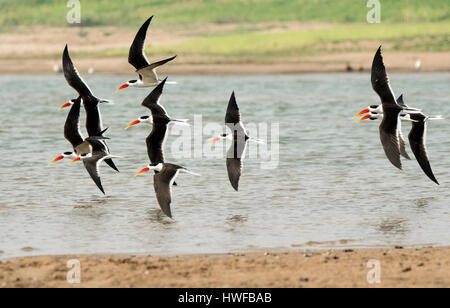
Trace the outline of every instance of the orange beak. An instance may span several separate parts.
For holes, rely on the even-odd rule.
[[[80,156],[71,161],[71,163],[74,163],[81,160],[81,157]]]
[[[130,86],[128,84],[124,84],[118,88],[115,93],[119,92],[119,91],[128,87]]]
[[[54,163],[63,159],[64,159],[64,156],[61,155],[59,156],[53,160],[50,164],[50,165]]]
[[[363,110],[353,117],[353,119],[362,115],[370,112],[370,109],[368,108]]]
[[[218,137],[213,139],[209,142],[211,143],[214,143],[222,139]]]
[[[150,168],[148,167],[146,167],[144,168],[135,175],[137,176],[145,172],[151,171],[150,170]]]
[[[138,120],[136,120],[134,121],[128,125],[125,129],[127,129],[131,127],[140,123],[142,121]]]
[[[369,114],[361,118],[358,122],[359,123],[363,121],[371,118],[371,115]]]
[[[67,107],[71,106],[71,102],[67,102],[67,103],[63,105],[58,109],[61,110]]]

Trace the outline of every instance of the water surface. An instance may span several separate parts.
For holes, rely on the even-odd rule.
[[[240,193],[234,192],[227,179],[224,159],[179,158],[168,151],[168,161],[181,164],[203,175],[199,178],[182,174],[178,180],[179,187],[175,188],[173,209],[175,220],[170,220],[161,214],[154,195],[152,177],[148,174],[135,179],[134,174],[148,163],[144,141],[151,128],[144,126],[124,131],[127,123],[148,112],[139,105],[150,90],[144,89],[127,89],[113,96],[114,91],[129,76],[97,75],[86,78],[96,94],[103,98],[114,98],[115,105],[102,107],[105,126],[111,127],[108,134],[112,139],[109,143],[112,152],[124,158],[115,160],[122,173],[117,174],[105,165],[101,168],[107,196],[102,196],[88,176],[81,164],[71,165],[66,161],[49,166],[49,162],[60,153],[72,149],[63,136],[63,127],[67,111],[58,112],[58,107],[76,95],[61,76],[0,76],[1,91],[0,164],[1,187],[0,210],[0,258],[24,255],[48,254],[115,253],[178,254],[235,252],[260,249],[297,247],[309,242],[334,242],[342,246],[370,247],[400,245],[449,245],[449,185],[450,143],[447,121],[432,122],[429,129],[428,142],[432,166],[442,184],[439,188],[426,178],[415,161],[405,162],[405,171],[401,172],[392,167],[384,156],[378,136],[378,125],[374,122],[357,125],[350,118],[365,106],[379,101],[372,89],[367,74],[312,74],[283,76],[175,77],[179,85],[167,86],[162,102],[173,117],[194,119],[194,115],[203,115],[203,125],[212,122],[222,123],[231,91],[235,89],[245,123],[280,123],[280,160],[277,170],[263,170],[259,158],[247,158]],[[398,95],[404,93],[407,104],[426,110],[430,114],[450,115],[449,92],[450,74],[392,74],[392,85]],[[168,138],[168,148],[177,137],[174,130]],[[211,136],[205,135],[202,140],[206,144]],[[406,136],[409,125],[404,125]]]

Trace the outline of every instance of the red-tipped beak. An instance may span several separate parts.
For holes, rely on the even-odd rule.
[[[70,162],[73,163],[74,163],[81,160],[81,157],[79,157],[75,158],[75,159]]]
[[[142,121],[138,120],[136,120],[134,121],[128,125],[125,129],[127,129],[131,127],[140,123]]]
[[[61,155],[59,156],[53,160],[50,164],[50,165],[54,163],[63,159],[64,159],[64,156]]]
[[[59,110],[61,110],[70,106],[71,106],[71,102],[69,102],[65,103],[65,104],[61,106]]]
[[[363,115],[370,112],[370,109],[368,108],[363,110],[353,117],[353,119],[354,119],[359,116]]]
[[[209,142],[211,143],[214,143],[222,139],[218,137],[213,139]]]
[[[135,175],[137,176],[145,172],[151,171],[150,170],[150,168],[148,167],[146,167],[144,168]]]
[[[123,84],[123,85],[119,87],[116,91],[116,93],[123,89],[127,88],[128,87],[130,86],[127,84]]]
[[[361,118],[358,122],[359,123],[363,121],[371,118],[371,115],[369,114]]]

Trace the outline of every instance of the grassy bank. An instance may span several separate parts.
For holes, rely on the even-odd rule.
[[[339,1],[327,0],[301,0],[291,1],[269,0],[218,0],[214,1],[196,0],[173,1],[139,0],[100,0],[96,1],[81,1],[82,25],[87,26],[125,26],[134,27],[138,25],[150,15],[157,15],[163,24],[172,24],[213,23],[218,24],[248,22],[287,22],[291,21],[302,22],[362,23],[366,22],[366,15],[369,10],[366,6],[367,1],[343,0]],[[23,25],[36,25],[67,26],[65,16],[69,10],[66,6],[67,0],[1,0],[0,5],[0,28]],[[393,23],[439,22],[450,19],[448,0],[423,1],[419,0],[397,0],[395,1],[382,1],[381,11],[382,15],[382,22]]]
[[[372,51],[379,44],[388,45],[390,50],[401,51],[418,51],[437,52],[450,50],[450,21],[437,24],[431,23],[413,24],[369,25],[365,24],[351,25],[341,25],[326,29],[317,29],[276,32],[261,31],[232,34],[225,34],[194,38],[180,43],[156,46],[152,47],[152,52],[159,54],[180,54],[187,56],[234,57],[232,62],[257,62],[276,57],[291,57],[301,55],[311,55],[316,54],[350,52]],[[87,53],[80,53],[79,56],[89,56],[124,57],[128,55],[128,47],[100,50],[97,54]]]

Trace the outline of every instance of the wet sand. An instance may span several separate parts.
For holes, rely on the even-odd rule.
[[[281,253],[264,253],[162,257],[151,256],[101,255],[67,256],[46,256],[18,258],[0,261],[0,287],[187,287],[194,288],[217,287],[346,287],[450,287],[450,247],[411,249],[395,248],[389,249],[308,251]],[[69,284],[66,279],[68,270],[67,262],[72,259],[80,260],[81,267],[81,284]],[[372,268],[367,267],[369,260],[378,260],[381,267],[381,283],[368,284],[367,275]]]

